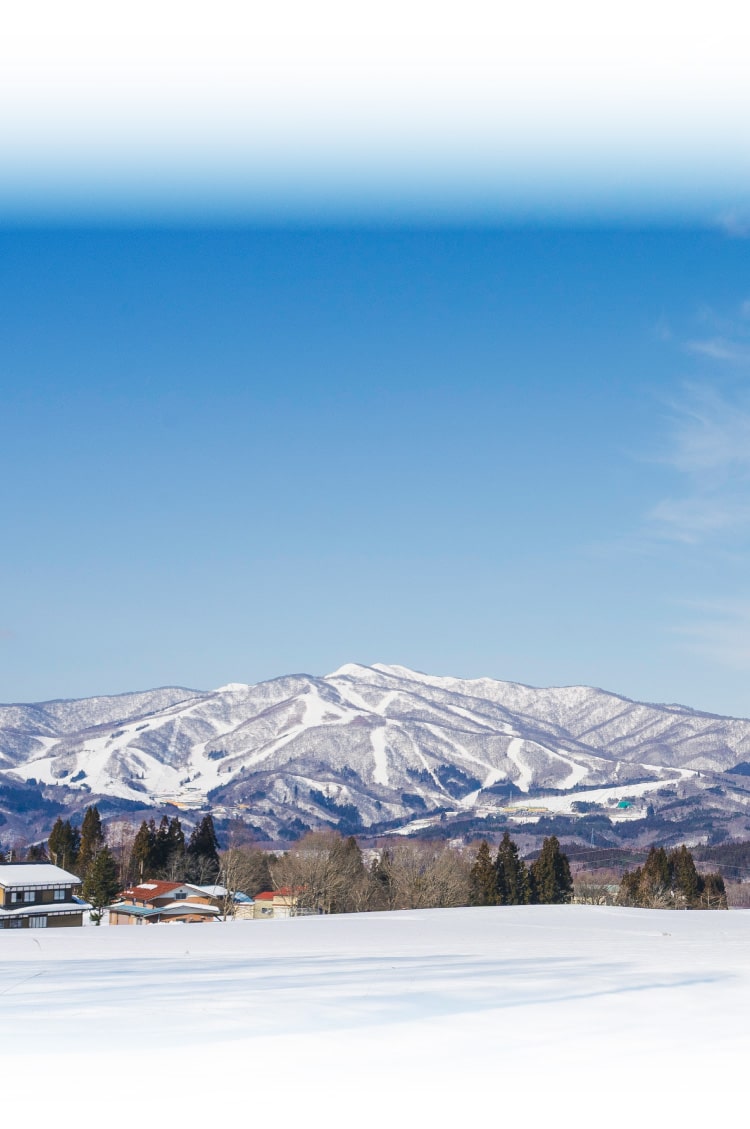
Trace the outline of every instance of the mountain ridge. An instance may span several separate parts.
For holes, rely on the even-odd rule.
[[[425,821],[525,819],[531,798],[547,793],[546,810],[571,815],[576,797],[599,808],[626,790],[637,810],[666,787],[687,800],[699,793],[703,800],[733,766],[750,760],[750,720],[711,714],[675,704],[644,703],[592,686],[539,687],[487,678],[464,679],[415,671],[401,665],[347,663],[327,675],[291,674],[253,684],[229,683],[212,691],[169,686],[87,698],[0,705],[0,785],[35,787],[46,800],[75,808],[94,795],[122,806],[212,808],[219,818],[243,817],[269,839],[321,823],[372,832],[420,830]],[[738,794],[732,802],[739,818],[747,800]],[[707,800],[711,810],[727,806],[724,800]]]

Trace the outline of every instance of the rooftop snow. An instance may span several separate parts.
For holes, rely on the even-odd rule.
[[[0,865],[0,886],[7,888],[18,886],[80,885],[82,879],[50,863],[22,864],[7,863]]]

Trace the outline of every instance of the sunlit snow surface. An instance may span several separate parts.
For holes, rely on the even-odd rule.
[[[442,910],[203,925],[32,931],[0,934],[0,1058],[7,1081],[4,1112],[22,1113],[32,1103],[40,1121],[77,1095],[83,1111],[96,1112],[107,1125],[130,1125],[135,1108],[148,1110],[148,1123],[179,1113],[179,1125],[200,1125],[212,1118],[250,1121],[272,1116],[274,1124],[399,1125],[428,1121],[435,1126],[522,1115],[524,1124],[620,1125],[710,1124],[745,1098],[745,1063],[750,1046],[750,913],[682,913],[569,906]]]

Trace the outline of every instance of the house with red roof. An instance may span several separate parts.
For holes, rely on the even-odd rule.
[[[209,894],[200,888],[191,884],[158,880],[147,880],[123,890],[118,901],[109,907],[109,925],[156,924],[166,922],[186,922],[193,923],[217,920],[221,911]]]
[[[260,892],[254,896],[253,913],[253,919],[263,919],[289,917],[297,913],[299,888],[282,887],[276,890]]]

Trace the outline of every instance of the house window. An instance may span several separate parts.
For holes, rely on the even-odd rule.
[[[47,916],[31,916],[29,919],[29,928],[47,928]]]
[[[18,917],[9,919],[8,924],[8,928],[21,928],[23,924],[22,918]]]
[[[65,891],[62,889],[54,889],[54,901],[65,901]]]
[[[23,898],[24,902],[29,903],[33,903],[35,900],[35,890],[25,890],[23,893]]]

